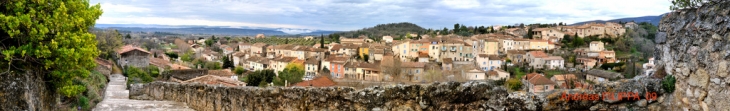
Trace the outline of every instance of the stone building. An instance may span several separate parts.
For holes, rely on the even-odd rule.
[[[149,66],[150,60],[150,52],[144,49],[134,46],[130,45],[126,45],[117,51],[119,59],[118,59],[117,63],[123,67],[127,66],[136,67],[145,67]]]

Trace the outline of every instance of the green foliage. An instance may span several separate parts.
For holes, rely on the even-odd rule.
[[[235,67],[233,63],[232,57],[231,59],[229,56],[224,56],[222,59],[223,65],[222,63],[222,68],[231,68]]]
[[[670,10],[677,10],[687,8],[693,8],[701,6],[704,3],[702,2],[707,0],[672,0],[672,5],[670,6]]]
[[[126,39],[131,39],[131,38],[130,34],[127,34],[123,37]]]
[[[365,28],[360,30],[345,32],[336,33],[330,35],[338,35],[346,37],[357,37],[361,35],[370,35],[378,38],[389,35],[395,37],[399,37],[394,35],[404,35],[409,32],[412,33],[424,32],[427,30],[415,24],[406,22],[401,22],[403,23],[398,23],[380,24],[370,28]],[[339,39],[336,39],[338,43],[339,43]]]
[[[210,70],[215,70],[222,69],[222,67],[221,63],[217,62],[209,61],[204,63],[202,67],[203,67]]]
[[[210,39],[208,39],[204,41],[205,45],[210,47],[211,46],[214,44],[214,41]]]
[[[369,55],[365,54],[363,54],[363,58],[361,58],[365,61],[368,61],[369,59]]]
[[[674,91],[675,91],[675,85],[676,79],[671,75],[667,75],[662,81],[662,88],[666,91],[664,92],[671,93]]]
[[[621,63],[606,63],[601,65],[600,68],[606,70],[608,70],[608,68],[613,68],[622,66],[626,63],[622,62],[619,62]]]
[[[154,78],[158,77],[160,74],[161,73],[159,68],[157,66],[151,65],[148,67],[149,73],[149,75]]]
[[[246,70],[244,68],[240,67],[236,67],[234,71],[235,74],[239,75],[243,74]]]
[[[127,84],[140,83],[148,83],[153,81],[155,79],[148,73],[141,69],[133,67],[126,67],[124,73],[125,77],[126,75],[128,79]]]
[[[521,89],[522,87],[522,83],[519,79],[515,78],[514,78],[507,80],[507,85],[509,89],[516,91]]]
[[[191,62],[192,62],[192,61],[194,58],[194,52],[189,50],[190,51],[186,51],[188,52],[184,53],[182,57],[181,56],[182,61]]]
[[[505,84],[507,79],[505,78],[501,78],[503,79],[495,80],[494,82],[495,84],[500,86]]]
[[[0,63],[6,64],[22,68],[28,66],[42,68],[49,72],[48,81],[57,88],[56,92],[68,97],[74,97],[87,89],[82,85],[73,83],[72,80],[86,78],[90,73],[89,69],[95,67],[94,57],[98,57],[99,53],[94,35],[88,32],[102,13],[100,9],[100,5],[91,5],[87,0],[72,0],[70,1],[22,1],[4,2],[0,3],[0,28],[0,44],[1,58]]]
[[[290,63],[285,67],[283,71],[279,72],[278,78],[276,80],[275,78],[274,84],[278,86],[283,86],[285,85],[285,81],[289,84],[301,82],[305,72],[304,67],[303,65],[297,64],[292,64]]]
[[[286,44],[287,42],[287,38],[259,38],[257,39],[253,39],[249,42],[254,43],[260,43],[273,44],[271,45],[278,44]],[[288,44],[299,45],[305,45],[310,46],[316,44],[317,41],[315,40],[309,40],[301,38],[290,38],[292,39],[288,39]]]
[[[175,59],[179,57],[179,55],[177,53],[169,52],[164,53],[169,57],[173,59]]]
[[[77,99],[76,107],[77,106],[83,107],[81,108],[83,109],[88,109],[90,107],[89,103],[89,99],[87,97],[83,96],[79,96]]]
[[[246,83],[250,83],[246,85],[248,86],[260,86],[261,84],[265,84],[269,83],[273,81],[276,75],[273,70],[267,69],[265,70],[259,70],[252,73],[246,76],[247,80]],[[257,83],[259,84],[254,84]]]
[[[585,45],[585,40],[584,42],[583,38],[579,37],[576,35],[573,39],[573,43],[571,44],[575,47],[579,47]]]
[[[533,36],[534,34],[532,30],[534,28],[528,28],[527,35],[525,36],[529,39],[533,39]]]
[[[111,55],[115,55],[116,53],[115,51],[123,45],[122,40],[122,36],[117,30],[107,29],[105,30],[93,30],[92,32],[96,35],[97,49],[101,52],[99,56],[103,58],[111,58]]]

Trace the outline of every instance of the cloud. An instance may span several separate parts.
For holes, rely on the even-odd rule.
[[[128,1],[108,0],[91,0],[92,4],[101,3],[104,13],[97,23],[106,24],[149,24],[172,25],[200,25],[246,27],[286,28],[295,32],[307,32],[300,29],[341,30],[355,30],[380,24],[399,22],[411,22],[426,28],[442,29],[444,27],[452,27],[456,23],[472,26],[483,25],[509,25],[517,23],[555,23],[559,22],[572,23],[591,20],[601,20],[662,14],[668,12],[669,1],[665,0],[531,0],[443,0],[439,1],[427,0],[409,0],[405,1],[391,0],[267,0],[263,1],[253,0],[132,0]]]

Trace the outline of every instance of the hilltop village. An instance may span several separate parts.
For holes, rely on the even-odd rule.
[[[262,34],[252,37],[237,38],[225,37],[204,37],[192,38],[170,37],[143,38],[161,46],[153,48],[134,42],[129,43],[117,50],[114,60],[96,60],[108,74],[111,70],[115,61],[132,82],[168,81],[183,83],[198,83],[233,87],[248,86],[286,86],[313,87],[346,86],[361,88],[377,85],[402,84],[419,84],[449,81],[498,81],[514,91],[524,91],[536,93],[558,89],[591,88],[589,84],[606,82],[643,74],[652,74],[651,70],[640,70],[653,68],[652,59],[647,56],[632,56],[631,52],[616,51],[620,46],[616,42],[625,37],[628,30],[639,28],[639,24],[633,22],[623,23],[589,23],[580,25],[524,26],[494,26],[484,30],[495,33],[476,34],[465,36],[446,31],[434,31],[436,34],[423,34],[389,35],[373,38],[365,35],[334,38],[330,35],[295,37],[297,38],[279,38]],[[133,72],[138,72],[139,79],[134,79]],[[143,72],[153,76],[145,78]]]

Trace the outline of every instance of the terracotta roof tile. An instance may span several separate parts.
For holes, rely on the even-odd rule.
[[[320,77],[315,79],[307,81],[304,81],[297,83],[294,85],[292,86],[307,87],[309,86],[314,87],[326,87],[335,86],[336,84],[335,82],[330,79],[326,77]]]
[[[117,49],[118,54],[122,54],[133,50],[138,50],[149,54],[152,53],[148,51],[139,47],[134,46],[130,45],[126,45],[124,46],[118,50]]]

